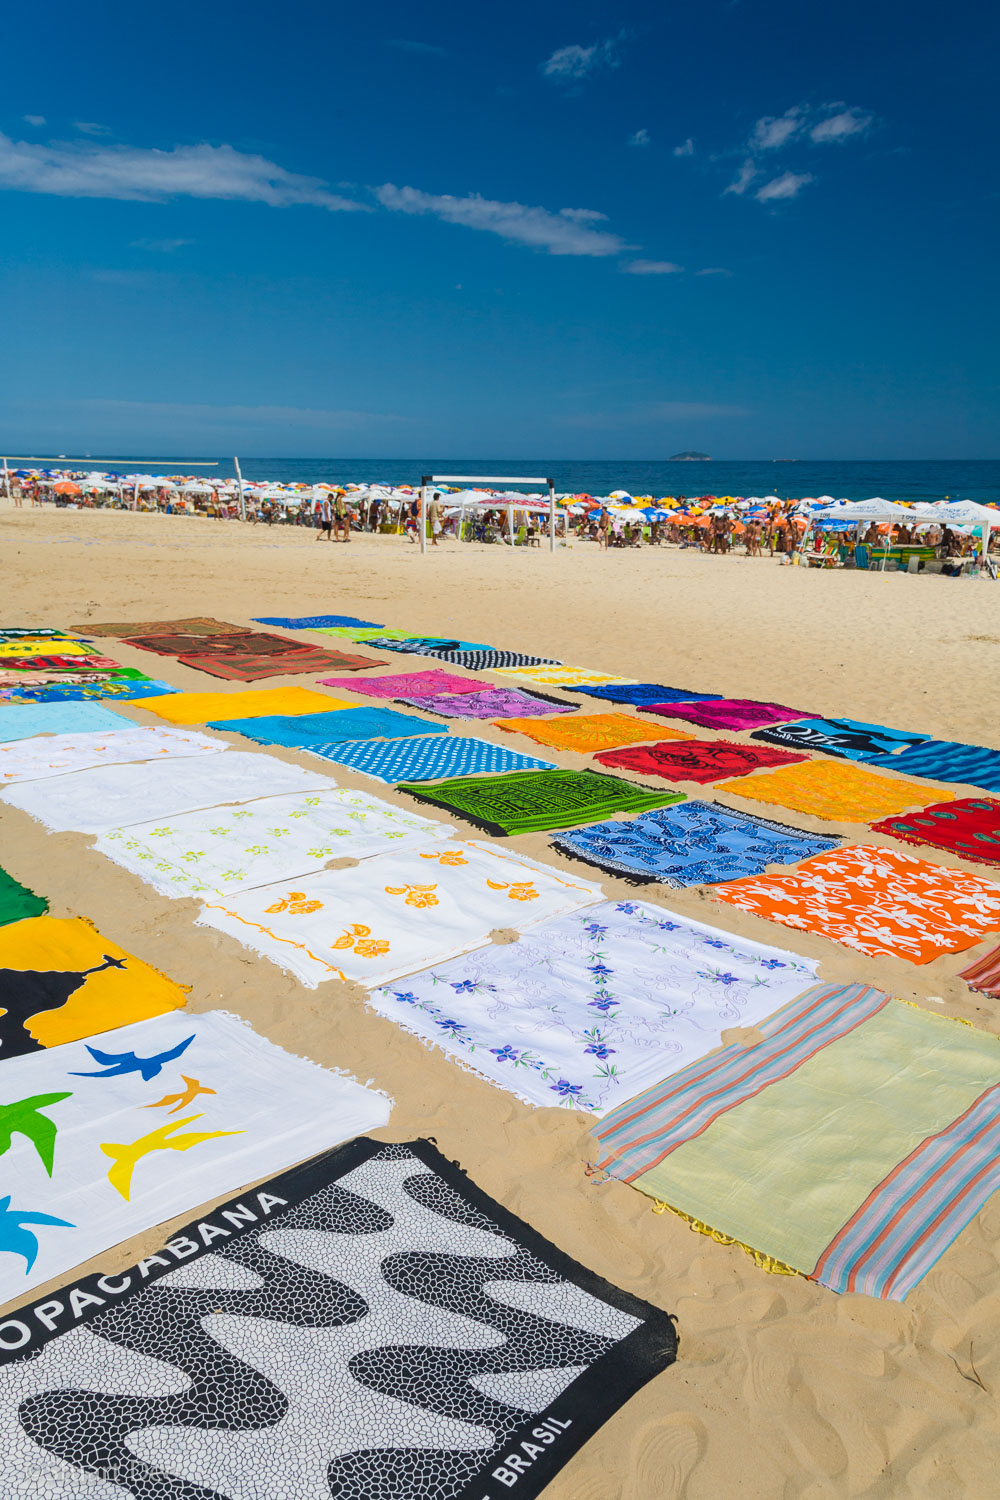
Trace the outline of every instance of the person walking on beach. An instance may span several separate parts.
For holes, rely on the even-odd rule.
[[[350,518],[345,499],[345,491],[337,488],[333,504],[333,523],[337,540],[346,543],[350,542]]]
[[[323,539],[324,533],[327,541],[332,541],[332,510],[328,494],[319,503],[317,513],[317,528],[315,540],[319,541]]]
[[[437,548],[438,538],[442,530],[442,518],[439,492],[433,492],[427,513],[431,532],[431,545]]]

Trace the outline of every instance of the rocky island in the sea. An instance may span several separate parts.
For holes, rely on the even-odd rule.
[[[674,455],[667,461],[710,461],[710,455],[701,452],[693,451],[685,451]]]

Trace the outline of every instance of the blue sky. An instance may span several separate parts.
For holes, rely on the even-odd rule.
[[[0,442],[8,451],[405,457],[436,453],[654,459],[691,447],[719,457],[996,457],[997,10],[984,4],[851,0],[823,7],[782,0],[700,0],[698,5],[442,4],[217,3],[169,7],[56,1],[45,7],[7,7],[0,36],[6,61],[0,121],[0,330]]]

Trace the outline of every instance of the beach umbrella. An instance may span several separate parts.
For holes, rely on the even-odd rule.
[[[57,483],[53,486],[53,490],[57,493],[69,495],[78,495],[82,493],[80,486],[78,484],[68,481],[62,481]]]

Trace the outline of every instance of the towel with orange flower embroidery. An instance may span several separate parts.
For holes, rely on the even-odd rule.
[[[486,843],[453,841],[375,857],[354,868],[323,871],[295,881],[261,887],[207,903],[197,921],[221,930],[295,975],[308,988],[330,978],[351,979],[370,987],[485,945],[494,929],[524,929],[548,918],[602,901],[601,886]]]

